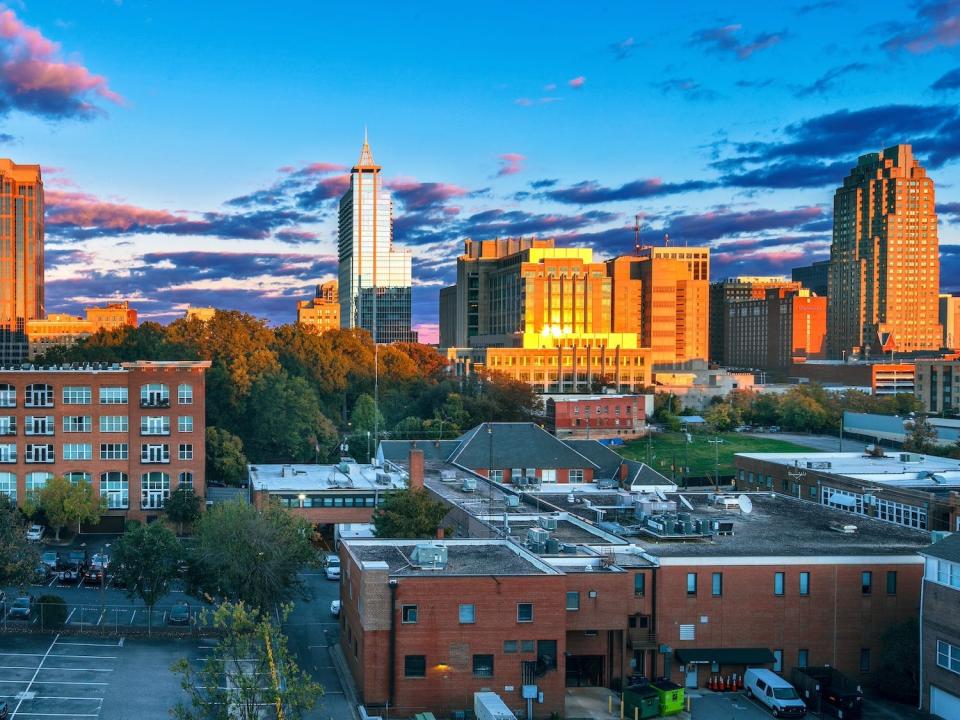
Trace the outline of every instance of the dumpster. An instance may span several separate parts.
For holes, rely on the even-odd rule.
[[[637,684],[627,687],[623,694],[625,717],[634,718],[634,710],[637,709],[637,718],[651,718],[660,715],[660,695],[657,690],[648,684]]]
[[[666,716],[676,714],[684,710],[684,688],[677,684],[668,680],[663,680],[655,682],[651,686],[657,691],[659,698],[659,709],[661,715]]]

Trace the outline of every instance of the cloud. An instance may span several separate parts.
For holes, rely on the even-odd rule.
[[[845,65],[833,68],[824,73],[821,77],[809,85],[797,88],[794,94],[799,98],[807,97],[816,94],[823,94],[834,87],[837,80],[844,76],[854,73],[868,70],[870,66],[864,63],[854,62]]]
[[[548,190],[542,193],[543,197],[559,202],[573,204],[592,204],[624,200],[630,200],[704,190],[715,186],[715,183],[707,181],[687,181],[676,183],[665,183],[658,178],[631,181],[617,187],[605,187],[594,181],[583,181],[567,187]]]
[[[301,207],[314,209],[343,194],[349,186],[349,174],[343,172],[346,168],[340,164],[325,162],[314,162],[300,167],[286,166],[279,168],[278,173],[283,177],[268,187],[227,200],[225,205],[235,207],[272,206],[289,204],[293,195]]]
[[[538,179],[540,180],[531,181],[529,184],[531,188],[538,189],[542,189],[550,187],[557,185],[559,181],[556,179]]]
[[[906,52],[913,54],[923,54],[942,47],[952,47],[960,43],[960,0],[942,0],[933,2],[922,2],[917,5],[914,21],[901,25],[895,34],[882,43],[882,47],[891,53]]]
[[[499,156],[500,163],[501,165],[497,173],[498,177],[508,176],[520,173],[523,169],[522,163],[526,160],[526,157],[517,153],[506,153]]]
[[[948,202],[944,203],[936,203],[936,211],[939,216],[947,218],[950,223],[956,223],[960,222],[960,202]]]
[[[543,105],[557,102],[561,99],[556,97],[544,96],[546,97],[532,98],[523,97],[515,99],[514,103],[523,107],[530,107],[538,105]]]
[[[87,119],[103,113],[102,108],[95,104],[95,98],[119,105],[124,104],[124,99],[110,88],[106,78],[92,73],[79,62],[60,60],[60,46],[42,35],[39,31],[22,23],[12,10],[0,6],[0,114],[15,110],[49,119]]]
[[[677,239],[702,242],[743,233],[754,233],[771,230],[795,229],[823,216],[823,209],[814,205],[787,210],[762,209],[746,211],[733,211],[725,209],[701,213],[675,216],[671,218],[664,228],[670,235]]]
[[[718,98],[717,93],[712,90],[705,88],[699,83],[690,78],[672,78],[657,83],[653,83],[653,87],[658,88],[664,95],[675,93],[683,96],[691,100],[712,100]]]
[[[613,55],[616,60],[623,60],[632,55],[636,48],[637,44],[632,36],[618,42],[613,43],[608,46]]]
[[[339,198],[350,188],[350,174],[342,174],[323,178],[315,183],[313,187],[297,194],[297,205],[304,209],[316,209],[324,206],[331,200]]]
[[[960,89],[960,66],[946,73],[931,85],[931,89],[939,91],[943,91]]]
[[[818,0],[820,1],[810,3],[800,6],[797,10],[797,15],[806,15],[821,10],[837,8],[841,6],[840,0]]]
[[[576,89],[582,88],[586,82],[586,78],[583,76],[578,76],[571,79],[567,83],[569,87]]]
[[[742,28],[738,23],[719,27],[707,28],[696,31],[691,35],[690,44],[703,46],[712,51],[733,54],[739,60],[746,60],[756,53],[780,43],[787,35],[786,31],[759,34],[749,41],[742,40],[738,35]]]
[[[454,184],[434,182],[421,182],[411,178],[399,178],[386,183],[386,185],[407,210],[430,210],[440,208],[450,199],[469,195],[470,191]]]

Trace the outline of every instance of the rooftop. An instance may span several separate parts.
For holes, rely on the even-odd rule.
[[[345,539],[342,544],[359,563],[385,563],[391,576],[427,576],[431,577],[476,576],[556,575],[561,574],[547,563],[523,548],[505,540],[465,539],[424,541],[365,539]],[[447,548],[447,562],[440,569],[417,567],[411,559],[417,544],[428,544]]]
[[[509,535],[522,543],[526,541],[527,529],[546,529],[551,539],[563,544],[608,545],[625,545],[626,541],[615,535],[607,532],[577,516],[565,512],[543,513],[530,513],[528,506],[526,514],[513,514],[506,517]],[[480,516],[480,518],[499,530],[503,530],[505,517],[501,515]],[[551,525],[547,529],[544,525]]]
[[[248,474],[254,491],[264,491],[270,493],[309,493],[350,490],[394,490],[407,488],[406,475],[394,470],[388,470],[371,465],[352,462],[344,462],[334,465],[300,464],[260,464],[248,466]]]
[[[922,551],[923,555],[945,560],[956,563],[960,563],[960,534],[954,533],[928,547]]]
[[[756,460],[860,480],[879,483],[889,486],[922,489],[935,492],[948,488],[960,489],[960,460],[916,453],[896,452],[882,456],[874,456],[861,453],[811,453],[739,453],[735,456]]]
[[[142,361],[118,363],[97,362],[75,363],[56,365],[36,365],[32,363],[26,363],[11,365],[0,365],[0,372],[20,372],[31,373],[72,372],[76,373],[105,372],[127,372],[131,370],[153,369],[208,368],[212,365],[210,360],[194,361],[185,360],[181,361]]]

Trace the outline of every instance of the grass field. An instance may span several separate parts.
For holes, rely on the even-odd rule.
[[[653,433],[649,442],[645,439],[629,442],[618,450],[624,457],[648,462],[655,469],[667,476],[671,477],[671,468],[675,463],[677,481],[681,476],[682,468],[686,462],[688,477],[714,476],[717,455],[719,459],[719,472],[721,476],[733,475],[733,454],[744,452],[799,452],[810,451],[805,447],[779,439],[754,437],[738,433],[722,433],[718,436],[722,441],[718,447],[712,442],[717,435],[702,433],[691,433],[692,443],[688,443],[686,433]]]

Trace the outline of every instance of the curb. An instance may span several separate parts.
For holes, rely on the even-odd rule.
[[[346,666],[346,661],[344,657],[339,642],[329,644],[328,650],[332,664],[337,675],[353,720],[361,720],[357,709],[359,703],[357,698],[356,691],[352,676]]]

